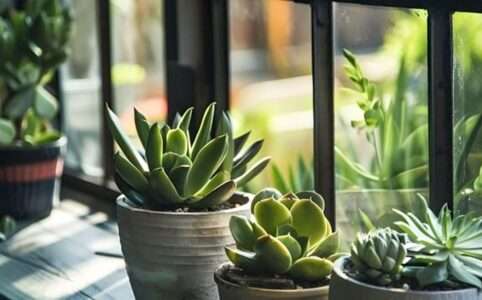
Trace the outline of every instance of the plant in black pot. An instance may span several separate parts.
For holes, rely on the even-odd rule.
[[[330,300],[357,298],[361,300],[391,299],[396,300],[436,300],[440,299],[449,300],[456,299],[481,300],[482,276],[482,218],[470,214],[452,217],[451,213],[445,206],[437,217],[429,208],[424,200],[423,218],[419,218],[412,214],[396,211],[403,220],[395,224],[407,235],[403,235],[390,229],[378,229],[367,234],[359,234],[351,248],[351,256],[340,258],[335,265],[330,290]]]
[[[328,299],[328,290],[329,276],[332,270],[334,260],[340,256],[339,249],[340,243],[338,233],[332,231],[331,226],[324,214],[324,202],[322,197],[314,192],[289,193],[282,196],[276,189],[266,189],[256,195],[252,203],[253,221],[246,217],[233,216],[230,221],[231,234],[236,242],[236,248],[226,247],[226,254],[232,264],[222,264],[215,273],[215,279],[218,285],[221,300],[242,300],[246,299],[257,300],[292,299]]]
[[[20,8],[5,6],[0,12],[0,181],[0,214],[8,214],[15,218],[33,218],[47,216],[52,208],[54,196],[58,197],[59,181],[63,166],[62,151],[66,142],[64,137],[54,129],[51,123],[58,111],[57,99],[44,87],[52,78],[55,70],[66,58],[68,53],[67,44],[69,39],[72,20],[69,9],[59,0],[31,0],[24,2]]]
[[[113,136],[123,154],[115,153],[114,158],[116,183],[123,194],[117,199],[119,233],[129,276],[136,297],[140,299],[178,299],[207,300],[218,299],[212,273],[219,264],[225,262],[224,246],[235,244],[229,233],[229,217],[236,215],[249,215],[250,195],[236,191],[266,168],[270,159],[266,158],[250,163],[262,147],[262,139],[246,147],[248,133],[234,139],[231,120],[227,113],[222,113],[214,129],[215,103],[207,107],[195,136],[189,131],[193,109],[189,109],[181,116],[176,117],[172,124],[149,124],[141,113],[135,111],[135,122],[138,135],[145,151],[145,157],[135,148],[123,131],[115,114],[109,110],[108,117]]]

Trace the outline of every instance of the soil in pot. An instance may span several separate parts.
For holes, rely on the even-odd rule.
[[[215,281],[217,282],[221,300],[239,300],[243,299],[258,300],[265,300],[284,299],[293,300],[297,299],[310,300],[315,299],[319,300],[328,299],[328,287],[329,281],[325,280],[320,282],[297,282],[286,276],[278,275],[274,277],[267,275],[256,275],[248,274],[231,264],[227,263],[219,267],[215,273]]]

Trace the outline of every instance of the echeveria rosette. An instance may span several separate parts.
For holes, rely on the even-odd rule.
[[[332,232],[332,228],[324,214],[324,202],[322,197],[314,192],[291,193],[283,195],[275,189],[269,188],[260,192],[255,196],[252,207],[253,219],[242,216],[233,216],[230,221],[231,234],[236,242],[236,248],[227,247],[226,252],[229,259],[233,264],[250,274],[277,275],[285,275],[296,281],[311,282],[318,282],[326,279],[333,269],[333,261],[341,255],[338,251],[340,247],[340,241],[338,233]]]
[[[389,228],[377,229],[373,230],[368,233],[358,233],[357,237],[351,246],[350,258],[358,275],[365,281],[381,286],[387,286],[400,280],[403,269],[403,264],[407,254],[405,245],[406,241],[405,236]]]
[[[144,115],[136,110],[134,115],[137,133],[146,155],[141,154],[134,146],[122,128],[117,116],[109,109],[107,116],[112,134],[123,155],[116,153],[114,157],[115,179],[119,188],[134,204],[153,209],[162,209],[176,207],[184,207],[204,209],[219,205],[231,198],[236,189],[243,186],[261,172],[269,162],[269,156],[254,163],[250,163],[260,151],[263,141],[259,140],[245,148],[249,133],[234,139],[231,119],[227,113],[223,112],[214,130],[215,102],[206,108],[196,135],[191,138],[190,127],[193,108],[186,110],[183,115],[177,115],[171,125],[157,123],[149,124]]]
[[[411,213],[406,213],[395,210],[404,220],[396,223],[400,229],[406,233],[413,244],[409,249],[409,255],[413,257],[406,267],[408,274],[413,274],[421,286],[426,286],[434,284],[442,284],[448,280],[452,280],[482,289],[482,217],[477,217],[472,214],[453,216],[446,205],[441,210],[437,217],[428,206],[426,201],[421,196],[423,204],[423,211],[420,218]]]

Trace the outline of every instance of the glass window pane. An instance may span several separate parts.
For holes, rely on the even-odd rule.
[[[112,46],[113,56],[112,77],[114,86],[115,108],[124,127],[132,137],[136,137],[133,116],[134,106],[151,121],[160,121],[165,119],[167,110],[164,80],[164,31],[162,18],[163,1],[153,0],[111,0],[112,22]]]
[[[349,242],[357,231],[365,229],[367,224],[362,222],[361,212],[367,215],[373,224],[380,226],[392,225],[395,218],[392,208],[417,211],[419,203],[417,193],[428,196],[427,78],[426,31],[427,21],[426,12],[422,11],[344,4],[336,4],[334,9],[335,15],[336,63],[335,102],[336,122],[337,226]]]
[[[454,205],[457,211],[464,213],[471,211],[482,215],[482,177],[479,177],[482,164],[482,137],[480,133],[482,125],[482,104],[480,100],[482,96],[482,87],[480,74],[482,73],[482,15],[470,13],[455,13],[454,18],[454,44],[455,54],[454,91],[455,95],[454,116],[454,178],[456,198]]]
[[[68,139],[68,149],[66,159],[66,165],[85,174],[95,176],[101,176],[103,172],[101,162],[101,121],[100,78],[96,10],[96,0],[86,0],[84,1],[72,1],[73,12],[76,15],[73,34],[71,41],[71,54],[67,62],[61,69],[64,98],[63,106],[65,131]]]
[[[262,154],[272,156],[272,165],[278,165],[283,176],[288,179],[288,167],[293,166],[293,177],[300,183],[289,189],[300,190],[306,187],[313,188],[312,171],[313,140],[311,57],[311,16],[309,6],[280,0],[232,0],[230,4],[231,68],[231,108],[235,122],[235,130],[239,134],[251,128],[253,132],[251,140],[265,138]],[[281,186],[272,180],[271,170],[267,170],[252,183],[252,192],[267,185],[273,185],[284,190]],[[306,164],[310,174],[305,178],[298,166],[298,157],[302,157]]]

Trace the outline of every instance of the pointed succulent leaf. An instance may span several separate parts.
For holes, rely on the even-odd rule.
[[[227,172],[231,173],[233,166],[234,148],[234,144],[232,124],[230,119],[227,113],[224,111],[217,127],[216,136],[226,135],[228,138],[228,143],[226,156],[222,164],[220,169]]]
[[[261,266],[256,258],[256,254],[253,252],[248,252],[237,249],[234,249],[226,247],[225,249],[226,255],[231,262],[236,266],[244,270],[249,273],[252,272],[258,272],[261,270]]]
[[[228,172],[221,171],[214,175],[199,191],[194,194],[194,197],[203,197],[210,193],[219,186],[225,182],[230,180],[230,176]]]
[[[256,254],[259,259],[259,261],[263,263],[263,267],[269,272],[276,274],[283,274],[287,272],[290,268],[292,264],[292,259],[289,251],[284,244],[277,239],[269,235],[267,235],[259,238],[256,242],[254,248]]]
[[[146,149],[148,141],[148,140],[150,128],[149,124],[147,121],[145,116],[140,112],[136,109],[134,107],[134,117],[136,129],[139,138],[142,144]]]
[[[289,210],[282,204],[272,198],[259,201],[254,208],[254,215],[257,223],[266,230],[269,234],[277,236],[277,229],[280,225],[289,223],[291,219],[291,215]]]
[[[268,164],[271,158],[267,157],[259,161],[251,167],[243,174],[235,179],[236,184],[240,187],[242,187],[251,180],[264,170]]]
[[[0,144],[2,145],[6,145],[10,144],[14,141],[16,134],[16,130],[14,125],[11,121],[6,119],[0,118]]]
[[[141,193],[145,193],[148,189],[148,182],[146,178],[143,173],[138,170],[131,162],[122,156],[117,152],[114,156],[114,166],[116,170],[122,179],[126,182],[135,190]]]
[[[255,142],[246,150],[246,151],[237,155],[234,159],[234,168],[239,168],[246,165],[259,153],[261,149],[263,144],[263,140],[259,140]]]
[[[128,136],[123,131],[119,120],[112,110],[108,107],[106,107],[109,127],[114,139],[117,143],[128,160],[142,172],[148,171],[147,164],[139,153],[135,148],[130,141]]]
[[[54,96],[42,87],[37,87],[35,90],[34,107],[36,114],[41,117],[46,119],[50,119],[54,118],[58,111],[58,105],[57,101]]]
[[[293,206],[290,211],[292,216],[292,224],[295,228],[299,235],[308,237],[310,241],[310,245],[313,245],[320,240],[323,236],[326,230],[327,225],[326,223],[326,219],[320,207],[311,200],[304,199],[296,202]]]
[[[181,204],[184,200],[177,191],[173,183],[166,173],[162,167],[151,171],[149,174],[149,184],[152,190],[155,194],[154,200],[156,200],[160,203]]]
[[[304,281],[320,281],[324,279],[331,274],[333,267],[333,262],[329,261],[329,260],[317,257],[303,257],[294,263],[289,271],[289,275],[293,278]]]
[[[177,112],[176,111],[174,118],[172,122],[172,128],[177,128],[181,120],[181,115]]]
[[[252,214],[254,211],[254,207],[259,201],[270,198],[279,199],[282,195],[279,191],[273,188],[264,188],[255,195],[251,203],[251,210]]]
[[[163,154],[162,159],[162,167],[168,172],[173,169],[180,166],[185,165],[192,166],[192,163],[188,156],[175,153],[171,152],[167,152]]]
[[[191,108],[189,108],[185,111],[176,127],[177,128],[181,129],[187,134],[189,131],[190,124],[192,116],[193,110],[192,106]]]
[[[235,185],[234,181],[227,181],[219,186],[210,193],[201,199],[194,202],[192,204],[193,207],[206,208],[212,207],[218,205],[227,201],[232,197],[236,189],[236,185]]]
[[[189,173],[190,165],[181,165],[173,168],[169,171],[168,175],[171,180],[175,186],[177,191],[182,191],[183,188],[186,180],[187,175],[188,171]]]
[[[210,139],[215,110],[215,104],[214,102],[209,105],[205,111],[200,125],[193,143],[191,152],[191,156],[194,160],[203,147],[207,144]]]
[[[140,193],[136,191],[124,180],[120,176],[117,171],[116,171],[114,175],[114,180],[117,186],[122,193],[123,194],[133,203],[138,206],[142,207],[146,201],[144,196]]]
[[[287,182],[284,177],[280,169],[277,164],[272,164],[272,170],[271,168],[274,186],[275,186],[283,193],[287,193],[290,189]]]
[[[264,228],[263,228],[257,223],[253,221],[250,221],[251,225],[253,229],[253,232],[257,240],[260,237],[268,234],[265,230]]]
[[[449,255],[448,263],[448,267],[451,275],[456,279],[461,282],[477,288],[478,290],[482,289],[482,281],[476,276],[466,270],[464,264],[453,255]]]
[[[253,231],[253,228],[247,217],[243,216],[232,216],[230,219],[229,226],[232,236],[235,241],[238,248],[246,250],[253,251],[254,245],[257,239],[257,238]]]
[[[149,131],[148,136],[146,147],[146,156],[148,164],[150,170],[153,170],[163,166],[163,149],[164,147],[159,125],[160,124],[156,123],[151,126]]]
[[[448,279],[448,274],[447,265],[446,261],[441,263],[436,263],[426,267],[420,270],[416,273],[416,277],[418,282],[422,287],[430,285],[437,283],[443,282]]]
[[[322,196],[318,193],[314,191],[303,191],[296,193],[296,195],[299,199],[309,199],[316,203],[324,212],[325,206],[325,202]]]
[[[215,138],[205,145],[199,152],[193,162],[193,164],[187,176],[186,184],[184,190],[186,195],[190,195],[195,193],[201,189],[208,181],[221,164],[225,157],[227,148],[227,136],[221,136]]]
[[[310,255],[316,256],[322,258],[326,258],[334,254],[339,250],[340,246],[340,238],[338,232],[337,232],[330,234],[328,237],[321,241],[319,243]]]
[[[186,136],[183,130],[178,128],[174,129],[172,129],[168,131],[167,135],[166,150],[168,152],[176,153],[181,155],[185,155],[187,153],[188,147],[188,141]]]
[[[239,136],[234,139],[234,156],[237,156],[241,151],[248,139],[251,133],[250,131],[247,132]]]
[[[9,99],[4,108],[5,115],[12,119],[17,119],[22,117],[32,105],[36,97],[35,88],[31,87],[22,90],[15,94]]]
[[[302,250],[303,250],[301,246],[296,239],[291,236],[292,235],[286,234],[288,235],[281,235],[277,237],[278,240],[285,245],[285,246],[289,251],[293,261],[295,261],[299,259],[302,255]]]

